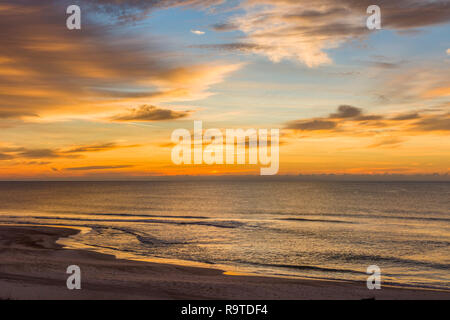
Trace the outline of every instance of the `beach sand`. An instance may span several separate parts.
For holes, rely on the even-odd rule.
[[[117,259],[113,256],[84,250],[65,249],[55,242],[61,238],[76,234],[78,230],[66,228],[27,226],[0,226],[0,299],[6,300],[27,299],[241,299],[269,300],[286,299],[292,300],[314,299],[450,299],[450,292],[397,288],[384,286],[381,290],[367,290],[365,282],[349,282],[289,279],[269,277],[243,276],[224,275],[222,270],[143,262]],[[81,269],[81,290],[68,290],[66,286],[67,275],[66,270],[69,265],[78,265]]]

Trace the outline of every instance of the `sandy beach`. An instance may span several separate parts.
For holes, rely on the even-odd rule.
[[[289,279],[264,277],[224,275],[222,270],[199,268],[116,259],[112,256],[88,251],[64,249],[56,240],[76,234],[78,230],[67,228],[24,226],[0,226],[0,299],[6,300],[27,299],[287,299],[291,300],[304,299],[450,299],[450,292],[384,287],[380,290],[367,290],[365,282],[347,282]],[[82,290],[68,290],[66,286],[67,275],[66,270],[69,265],[80,265],[82,276]]]

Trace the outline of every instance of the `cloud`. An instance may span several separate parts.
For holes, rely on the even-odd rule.
[[[447,55],[450,55],[450,48],[446,50]]]
[[[140,146],[138,145],[119,145],[115,143],[105,143],[99,144],[78,146],[67,148],[54,149],[44,148],[37,148],[11,147],[5,148],[7,147],[0,148],[0,160],[6,160],[22,158],[29,159],[40,159],[63,158],[81,158],[83,153],[100,152],[123,148],[132,148]]]
[[[410,113],[400,114],[390,119],[393,120],[400,121],[407,120],[416,119],[420,118],[420,117],[419,113],[415,112],[414,113]]]
[[[293,130],[308,131],[324,130],[328,131],[338,129],[339,123],[343,123],[346,121],[361,121],[366,122],[374,120],[379,120],[384,117],[377,115],[363,115],[362,109],[349,105],[340,105],[337,109],[337,111],[328,115],[328,117],[317,118],[291,121],[286,123],[285,128]]]
[[[204,9],[213,7],[221,4],[225,2],[225,0],[123,0],[119,1],[115,0],[81,0],[84,6],[89,6],[93,12],[101,12],[112,17],[117,19],[120,22],[134,22],[145,18],[152,11],[160,9],[165,9],[173,7],[182,7],[180,6],[195,8],[202,8]]]
[[[191,34],[192,33],[196,35],[203,35],[206,33],[204,31],[196,30],[191,30]]]
[[[386,147],[391,148],[398,147],[404,140],[400,138],[396,137],[385,137],[368,146],[370,148]]]
[[[57,153],[57,151],[49,149],[23,149],[23,150],[15,154],[14,156],[18,158],[40,159],[49,158],[57,158],[62,156]]]
[[[116,121],[161,121],[174,120],[187,117],[191,113],[188,111],[176,111],[165,109],[150,105],[143,105],[136,109],[131,109],[128,113],[124,114],[117,115],[110,118],[111,120]]]
[[[450,64],[430,62],[419,65],[405,65],[404,68],[395,70],[386,70],[379,74],[378,79],[371,93],[384,98],[380,101],[384,104],[409,104],[414,105],[418,102],[424,103],[428,103],[428,100],[433,100],[444,99],[450,96],[450,86],[449,79],[447,75],[450,71]]]
[[[371,33],[366,27],[366,9],[374,3],[370,0],[345,0],[341,1],[327,0],[312,1],[306,0],[246,0],[240,7],[245,13],[238,13],[227,21],[212,26],[215,31],[228,31],[239,30],[245,34],[243,41],[255,47],[253,52],[267,56],[274,62],[278,62],[284,59],[298,60],[310,67],[314,67],[332,62],[327,53],[328,49],[339,47],[342,43],[352,40],[365,38]],[[381,0],[376,3],[382,8],[382,28],[404,33],[420,28],[450,22],[450,3],[444,0],[426,1],[404,0]],[[382,67],[393,67],[391,64]],[[221,48],[217,46],[212,48]]]
[[[96,152],[100,152],[112,150],[116,149],[127,148],[137,147],[140,145],[119,145],[113,142],[109,142],[111,143],[106,143],[90,145],[79,146],[71,148],[61,151],[61,153],[70,154],[75,153]]]
[[[365,114],[363,109],[347,105],[342,105],[338,107],[337,112],[332,113],[325,117],[320,117],[309,119],[302,119],[286,122],[284,128],[293,131],[317,131],[319,135],[358,136],[374,136],[381,135],[392,132],[406,136],[433,132],[437,133],[439,132],[444,133],[450,130],[450,114],[445,109],[425,109],[413,112],[409,112],[392,114]],[[404,140],[400,138],[390,136],[378,141],[369,147],[375,147],[398,144]]]
[[[223,31],[221,32],[228,31],[233,31],[238,30],[239,26],[231,23],[216,23],[211,26],[212,29],[216,31]]]
[[[90,10],[85,9],[86,15],[81,33],[67,30],[64,21],[65,1],[58,2],[50,0],[35,1],[22,0],[13,2],[0,10],[0,102],[0,120],[40,116],[40,122],[50,118],[77,117],[95,119],[101,115],[118,113],[124,104],[133,105],[201,99],[213,94],[209,90],[211,86],[222,81],[231,73],[239,69],[243,65],[223,62],[210,62],[206,64],[192,64],[171,59],[172,53],[165,50],[163,45],[147,34],[138,34],[115,25],[99,25],[106,20],[88,18]],[[159,9],[177,5],[204,6],[200,1],[89,1],[89,3],[102,6],[110,15],[120,15],[125,11],[128,16],[144,8]],[[219,1],[205,1],[205,6],[219,3]]]
[[[4,153],[0,153],[0,160],[9,160],[15,158],[12,155]]]
[[[358,108],[348,105],[342,105],[338,107],[338,111],[337,112],[330,115],[330,118],[342,119],[345,118],[353,118],[358,116],[361,115],[362,111],[360,108]]]
[[[244,64],[240,63],[230,64],[212,63],[208,64],[192,65],[188,67],[179,67],[166,70],[157,74],[154,78],[153,82],[158,86],[165,89],[186,88],[195,88],[201,91],[215,84],[222,82],[226,76],[240,69]]]
[[[269,49],[267,46],[257,45],[259,44],[245,43],[235,42],[235,43],[213,44],[192,45],[191,48],[206,49],[212,49],[224,51],[239,51],[247,53],[254,53]]]
[[[4,110],[0,110],[0,119],[9,119],[27,117],[36,117],[38,116],[34,113],[28,112],[14,111]]]
[[[292,139],[306,138],[305,132],[308,138],[321,139],[332,139],[333,143],[339,138],[345,138],[341,141],[362,141],[358,145],[369,149],[384,148],[399,148],[411,138],[414,142],[414,137],[422,137],[426,135],[432,135],[441,137],[436,139],[447,139],[450,129],[450,113],[445,104],[439,107],[427,108],[414,111],[404,112],[388,112],[384,114],[365,114],[363,109],[346,105],[338,107],[337,112],[332,113],[327,116],[295,120],[286,122],[284,127],[286,136]],[[368,144],[366,139],[373,139],[372,143]],[[417,139],[419,144],[424,139]],[[406,144],[406,148],[411,147]]]
[[[447,114],[442,116],[436,117],[428,117],[421,120],[415,123],[414,129],[416,130],[425,131],[450,131],[450,113]]]
[[[30,162],[26,162],[22,164],[29,165],[35,165],[42,166],[47,165],[52,163],[48,161],[28,161]]]
[[[93,166],[77,167],[65,168],[65,170],[74,171],[82,171],[101,170],[107,170],[118,169],[134,167],[133,165],[118,165],[114,166]]]
[[[375,62],[371,62],[372,66],[377,67],[383,69],[394,69],[400,67],[401,63],[399,62],[393,62],[377,61],[373,61]]]
[[[361,121],[366,121],[364,122],[370,121],[381,120],[385,119],[385,116],[381,115],[361,115],[352,120]]]
[[[333,121],[322,120],[318,119],[313,119],[315,120],[307,120],[305,121],[299,120],[288,122],[285,128],[287,129],[298,130],[308,131],[321,130],[329,130],[333,129],[337,127],[337,123]]]

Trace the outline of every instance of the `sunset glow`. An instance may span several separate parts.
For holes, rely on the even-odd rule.
[[[450,81],[449,43],[444,36],[449,34],[449,23],[439,6],[427,6],[427,19],[419,19],[422,15],[420,5],[406,1],[382,1],[382,30],[367,30],[366,25],[368,1],[340,1],[323,0],[320,7],[312,7],[309,1],[267,1],[263,0],[227,1],[124,1],[120,6],[114,1],[81,1],[82,30],[68,30],[65,23],[67,2],[21,0],[0,5],[0,179],[59,179],[76,178],[103,179],[198,175],[258,175],[259,165],[174,165],[171,160],[171,133],[178,128],[192,130],[195,119],[203,121],[205,128],[277,128],[281,130],[279,175],[318,174],[432,174],[448,175],[450,159]]]

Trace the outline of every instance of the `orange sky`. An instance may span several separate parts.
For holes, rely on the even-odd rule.
[[[194,120],[202,120],[206,128],[277,128],[281,130],[280,174],[448,174],[450,161],[450,84],[448,75],[450,70],[449,42],[444,36],[450,29],[445,7],[425,3],[428,14],[426,21],[420,19],[422,7],[408,0],[382,3],[383,29],[371,32],[365,27],[364,0],[354,9],[347,0],[339,3],[325,0],[319,8],[306,1],[290,2],[272,2],[270,6],[254,7],[267,2],[262,0],[242,1],[239,11],[226,2],[210,0],[194,7],[190,1],[175,1],[171,4],[155,6],[125,1],[120,11],[113,1],[103,1],[97,9],[83,2],[83,30],[67,30],[60,5],[48,0],[38,3],[24,0],[20,3],[0,6],[0,179],[121,178],[185,175],[259,174],[260,165],[174,165],[171,160],[171,134],[177,127],[193,131]],[[334,28],[338,23],[343,30]]]

